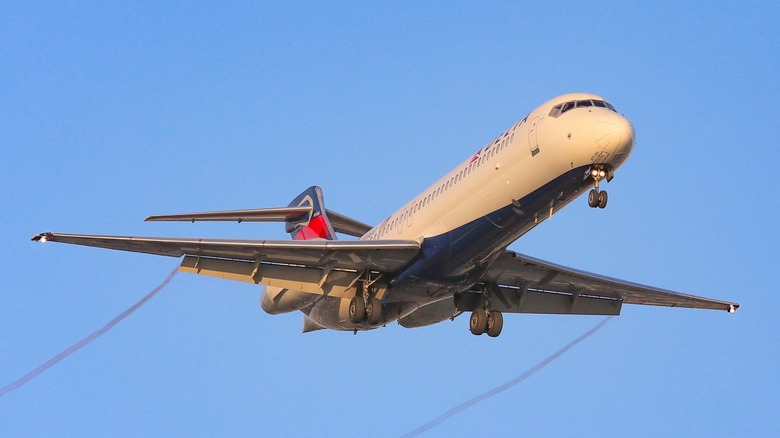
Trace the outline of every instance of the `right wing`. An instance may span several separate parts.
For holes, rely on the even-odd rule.
[[[740,305],[736,303],[689,295],[581,271],[510,251],[506,251],[491,265],[481,279],[483,288],[490,288],[491,303],[496,309],[512,313],[593,314],[618,315],[623,304],[635,304],[719,310],[725,310],[733,313]],[[480,303],[480,294],[462,294],[459,310],[472,310],[467,308]]]
[[[402,269],[418,252],[421,244],[417,241],[402,240],[368,241],[312,240],[298,241],[168,238],[87,235],[53,233],[44,233],[33,237],[32,241],[48,241],[176,257],[185,256],[179,269],[188,272],[321,294],[339,295],[351,287],[364,272],[392,273]]]

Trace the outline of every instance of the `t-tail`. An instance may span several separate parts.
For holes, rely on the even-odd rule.
[[[286,232],[290,233],[294,240],[310,240],[315,239],[336,240],[336,234],[325,209],[322,190],[319,186],[311,186],[295,198],[289,205],[289,207],[311,207],[310,213],[302,218],[286,222]]]

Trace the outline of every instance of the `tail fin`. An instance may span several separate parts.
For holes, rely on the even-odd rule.
[[[336,240],[336,234],[327,215],[324,205],[322,189],[317,186],[312,186],[295,198],[289,205],[289,207],[305,206],[311,207],[310,214],[302,219],[286,222],[286,232],[290,233],[293,239],[298,240],[323,239],[328,240]]]

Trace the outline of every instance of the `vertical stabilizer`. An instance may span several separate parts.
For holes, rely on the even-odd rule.
[[[291,207],[303,206],[312,207],[309,215],[299,220],[286,222],[286,231],[291,234],[292,238],[296,240],[306,240],[315,239],[336,240],[335,232],[328,217],[324,206],[323,195],[321,188],[317,186],[312,186],[295,198],[289,205]]]

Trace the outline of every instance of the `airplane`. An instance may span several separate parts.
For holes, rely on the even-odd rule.
[[[150,216],[147,221],[192,221],[282,222],[293,240],[249,240],[111,236],[41,233],[31,240],[58,242],[182,258],[179,271],[262,285],[260,307],[269,314],[303,312],[303,333],[324,329],[358,332],[374,329],[395,321],[405,328],[428,326],[470,312],[469,327],[472,334],[496,337],[503,331],[503,313],[619,315],[623,304],[631,304],[723,310],[733,314],[740,304],[674,292],[573,269],[508,250],[508,246],[587,191],[587,204],[594,209],[605,209],[609,197],[600,184],[612,181],[616,170],[625,162],[634,147],[635,127],[601,96],[573,92],[545,102],[478,150],[466,160],[374,227],[325,208],[321,187],[309,187],[286,207]],[[337,233],[358,238],[338,240]]]

